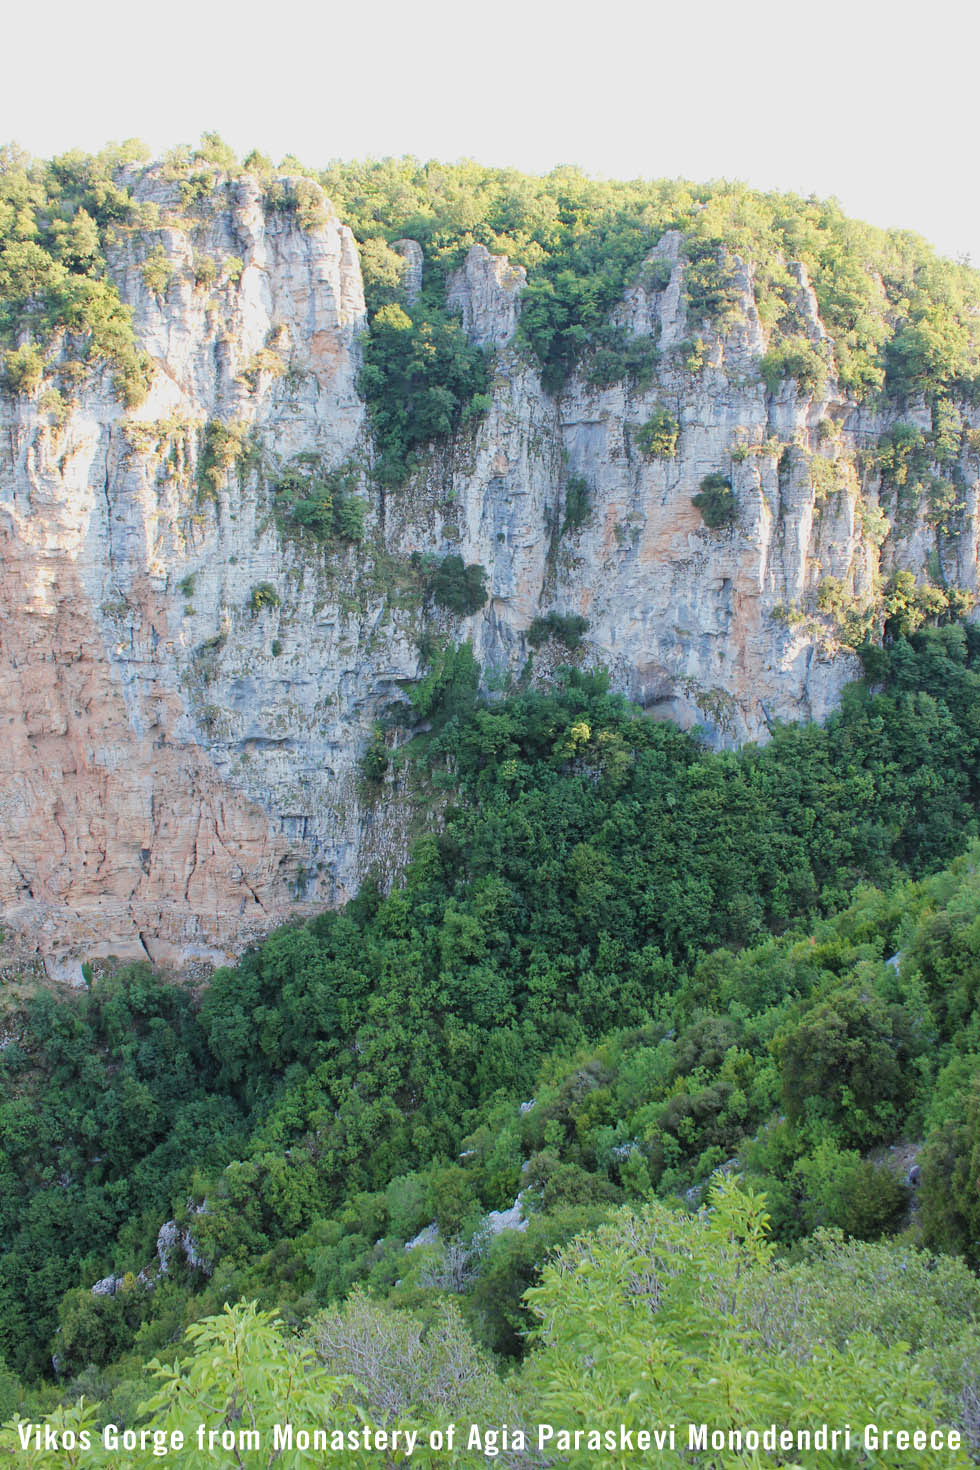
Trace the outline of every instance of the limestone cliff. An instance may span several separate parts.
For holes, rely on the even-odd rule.
[[[476,427],[433,449],[423,470],[400,492],[372,489],[370,432],[357,386],[364,297],[355,239],[321,198],[305,219],[296,208],[273,208],[250,176],[226,184],[188,215],[175,184],[155,168],[132,171],[135,197],[158,208],[159,227],[120,232],[109,266],[155,368],[149,398],[135,411],[121,408],[107,372],[88,377],[66,413],[46,412],[37,397],[3,398],[0,452],[0,720],[0,909],[3,925],[26,936],[53,972],[76,978],[82,958],[112,954],[174,964],[228,957],[296,907],[348,897],[374,861],[392,866],[404,849],[407,814],[397,801],[365,801],[358,766],[375,721],[419,677],[419,606],[405,572],[411,552],[456,553],[487,568],[490,598],[482,612],[445,630],[471,639],[486,670],[516,672],[527,662],[529,624],[546,611],[587,617],[586,659],[609,666],[617,683],[653,713],[701,725],[716,744],[763,738],[773,720],[826,717],[858,665],[839,637],[843,610],[869,607],[888,572],[934,568],[952,585],[977,591],[978,462],[964,452],[957,470],[962,503],[941,534],[922,512],[896,517],[869,455],[889,420],[848,399],[831,376],[816,398],[787,378],[770,392],[758,371],[768,340],[755,306],[751,266],[738,267],[738,301],[723,331],[686,319],[683,238],[665,235],[617,311],[628,334],[658,337],[661,364],[648,388],[595,387],[579,376],[559,396],[548,395],[516,335],[525,273],[477,244],[447,286],[471,339],[494,350],[492,407]],[[271,486],[303,456],[354,475],[369,505],[365,540],[326,547],[285,532]],[[709,474],[730,479],[738,512],[733,524],[710,529],[691,499]],[[826,336],[804,271],[797,269],[800,329],[816,344]],[[677,427],[672,452],[652,452],[642,430],[659,411]],[[421,251],[399,240],[415,292],[421,283]],[[569,486],[587,488],[587,515],[568,517]]]

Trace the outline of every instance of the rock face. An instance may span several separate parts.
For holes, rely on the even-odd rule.
[[[619,325],[635,336],[657,335],[661,356],[655,381],[641,393],[574,380],[557,398],[546,393],[516,335],[524,273],[476,244],[449,282],[449,297],[472,339],[495,350],[492,408],[473,430],[433,454],[407,488],[378,498],[367,473],[372,450],[357,381],[364,300],[356,243],[324,199],[312,218],[269,204],[250,177],[226,185],[188,217],[171,182],[154,169],[133,177],[136,197],[159,208],[160,228],[122,235],[109,264],[156,370],[148,401],[128,414],[114,396],[108,373],[89,379],[67,417],[57,418],[33,399],[3,399],[0,456],[0,900],[3,925],[31,938],[51,973],[79,979],[82,959],[113,955],[175,965],[226,959],[299,906],[343,901],[374,862],[390,871],[405,849],[408,812],[364,798],[358,765],[375,721],[419,675],[419,609],[402,574],[410,552],[456,553],[487,568],[490,602],[476,617],[445,625],[493,671],[524,666],[530,622],[548,610],[590,620],[585,654],[653,714],[701,725],[715,745],[764,737],[773,719],[824,718],[857,668],[817,595],[830,578],[855,607],[897,566],[921,575],[931,555],[950,584],[977,590],[978,462],[961,460],[964,507],[955,530],[940,538],[920,515],[889,527],[881,512],[878,480],[860,456],[889,425],[829,384],[815,400],[788,380],[770,394],[758,373],[767,338],[755,308],[751,269],[739,271],[740,305],[724,333],[685,319],[682,240],[666,235],[619,307]],[[347,465],[370,505],[363,544],[324,548],[283,532],[272,487],[284,468],[304,455],[328,469]],[[691,499],[709,473],[729,477],[738,503],[735,523],[709,530]],[[652,454],[641,429],[664,410],[678,425],[675,454]],[[797,266],[801,328],[816,343],[825,335],[805,273]],[[587,488],[588,517],[570,525],[567,494],[574,483]],[[411,270],[421,269],[421,252],[399,241]],[[144,264],[154,251],[165,268],[152,277]]]
[[[513,341],[517,326],[520,306],[520,293],[527,279],[523,267],[512,267],[505,257],[492,255],[483,244],[474,244],[469,250],[463,267],[452,274],[447,286],[447,300],[450,308],[459,312],[463,326],[471,340],[482,346],[503,346]]]

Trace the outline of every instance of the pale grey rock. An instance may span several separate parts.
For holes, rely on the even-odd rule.
[[[96,1296],[114,1296],[123,1283],[123,1276],[111,1275],[98,1281],[91,1287],[91,1295]]]
[[[178,1228],[175,1220],[171,1219],[167,1221],[161,1226],[157,1236],[156,1249],[160,1265],[160,1270],[163,1275],[168,1274],[169,1259],[178,1244],[179,1236]]]
[[[409,1251],[422,1247],[435,1244],[439,1239],[439,1231],[436,1222],[432,1222],[421,1230],[409,1241],[405,1243],[404,1250]]]
[[[34,400],[0,402],[0,616],[5,624],[0,670],[0,909],[5,929],[23,936],[54,977],[78,984],[81,959],[113,955],[193,968],[227,960],[290,913],[344,901],[372,865],[390,879],[404,854],[412,814],[391,780],[377,800],[364,793],[358,765],[375,723],[420,674],[417,612],[400,599],[389,568],[402,555],[453,551],[487,568],[490,602],[474,618],[442,621],[445,634],[469,638],[488,672],[519,671],[532,619],[552,609],[589,618],[581,663],[599,665],[652,715],[700,726],[716,747],[766,739],[775,720],[825,718],[859,667],[816,600],[829,575],[859,602],[898,567],[922,574],[937,551],[935,531],[919,513],[880,539],[880,483],[857,459],[894,420],[849,399],[832,377],[816,399],[786,382],[769,394],[757,368],[769,342],[756,308],[751,267],[733,260],[739,301],[722,334],[687,318],[682,237],[666,234],[628,287],[615,319],[631,334],[656,340],[661,363],[649,389],[596,388],[575,377],[557,398],[546,393],[516,337],[524,272],[476,244],[449,282],[449,300],[473,340],[495,349],[491,410],[452,445],[437,448],[411,484],[383,501],[364,472],[373,452],[357,384],[366,308],[355,241],[325,198],[311,230],[293,212],[267,209],[256,178],[234,180],[194,217],[180,214],[177,185],[156,168],[132,173],[138,199],[159,209],[160,229],[120,233],[109,264],[157,370],[147,402],[128,414],[114,396],[108,371],[92,374],[60,429]],[[353,464],[369,509],[364,546],[317,552],[279,534],[270,489],[283,464],[305,452],[333,467]],[[949,583],[977,592],[980,464],[964,454],[961,530],[942,540],[940,568]],[[254,452],[202,496],[198,483],[208,421],[229,425]],[[707,473],[730,475],[739,502],[736,525],[709,532],[691,501]],[[676,415],[681,430],[674,459],[645,459],[636,430],[661,407]],[[792,265],[800,330],[819,346],[827,336],[803,267]],[[578,531],[561,533],[569,476],[588,482],[592,514]],[[141,266],[157,246],[167,254],[171,278],[162,292],[149,289]],[[251,589],[270,582],[281,605],[252,614]],[[700,334],[704,364],[692,372],[679,345]],[[549,646],[534,656],[539,678],[568,655]],[[213,284],[197,284],[201,256],[218,263]],[[928,408],[916,404],[908,415],[928,428]]]
[[[170,1262],[175,1252],[180,1250],[190,1267],[210,1276],[213,1264],[203,1255],[190,1227],[180,1228],[174,1219],[165,1221],[158,1232],[156,1247],[161,1275],[168,1276]],[[190,1210],[192,1214],[200,1214],[206,1212],[206,1201]]]
[[[518,1195],[513,1205],[508,1210],[490,1211],[485,1217],[482,1229],[482,1233],[491,1238],[506,1230],[521,1232],[528,1230],[529,1221],[524,1215],[522,1202],[524,1193]]]
[[[402,285],[406,298],[410,303],[416,301],[421,292],[423,281],[424,255],[421,245],[413,239],[404,238],[393,242],[391,248],[405,259],[405,267]]]
[[[483,244],[475,244],[469,248],[463,267],[451,274],[447,287],[447,302],[450,309],[459,312],[465,330],[470,339],[481,346],[500,346],[511,341],[516,330],[520,308],[520,294],[526,282],[526,272],[522,266],[512,266],[505,256],[491,254]]]
[[[611,1154],[614,1159],[620,1162],[624,1161],[630,1157],[638,1151],[639,1145],[636,1140],[632,1140],[614,1145],[611,1150]]]

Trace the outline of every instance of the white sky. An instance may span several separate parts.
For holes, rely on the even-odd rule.
[[[291,151],[313,167],[340,158],[409,154],[446,160],[464,157],[539,173],[567,162],[604,177],[742,178],[754,186],[837,196],[850,213],[880,225],[916,229],[944,253],[980,265],[980,193],[977,186],[977,75],[980,10],[970,1],[937,0],[911,8],[904,0],[826,0],[810,3],[625,0],[497,0],[469,7],[443,0],[302,5],[293,0],[215,4],[213,0],[54,0],[54,4],[10,6],[4,18],[4,74],[0,95],[0,141],[14,140],[40,157],[137,135],[157,153],[213,129],[243,154],[255,146],[277,160]]]

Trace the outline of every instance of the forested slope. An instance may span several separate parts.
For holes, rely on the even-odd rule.
[[[147,965],[87,963],[79,992],[4,975],[0,1000],[0,1408],[93,1434],[92,1462],[121,1463],[99,1425],[176,1430],[273,1418],[424,1434],[451,1419],[482,1424],[506,1464],[622,1463],[610,1447],[537,1443],[534,1426],[708,1420],[724,1428],[791,1415],[805,1426],[877,1415],[963,1436],[935,1464],[980,1457],[980,627],[968,619],[975,600],[980,437],[980,278],[909,235],[850,222],[835,204],[720,185],[598,183],[565,168],[539,180],[471,165],[241,163],[214,135],[153,165],[133,146],[39,164],[7,149],[0,158],[0,339],[6,436],[4,589],[13,629],[27,587],[37,587],[8,669],[10,790],[30,771],[50,809],[10,800],[8,899],[42,924],[105,922],[89,953],[196,954],[304,901],[305,912],[193,987]],[[861,1446],[811,1463],[920,1466],[917,1452]],[[486,1442],[414,1451],[415,1464],[486,1463]],[[0,1449],[38,1468],[64,1460],[6,1430]],[[73,812],[80,865],[50,863]],[[769,709],[783,710],[837,710],[823,723],[782,723]],[[113,741],[113,783],[83,754]],[[651,710],[700,716],[701,732],[649,717]],[[347,884],[357,897],[308,915]],[[343,1463],[381,1463],[364,1442]],[[694,1463],[733,1463],[709,1446]],[[86,889],[72,911],[61,881]]]
[[[681,731],[645,720],[595,678],[570,675],[555,691],[482,701],[466,650],[444,659],[430,707],[431,730],[403,753],[400,780],[446,786],[453,796],[440,831],[419,842],[402,884],[385,898],[369,884],[346,910],[282,929],[196,998],[137,969],[93,980],[86,995],[61,1001],[46,993],[8,1008],[4,1062],[4,1355],[29,1380],[49,1372],[52,1352],[64,1391],[110,1398],[116,1415],[131,1415],[146,1382],[140,1364],[200,1316],[244,1294],[301,1322],[363,1280],[394,1305],[424,1313],[449,1293],[486,1349],[519,1359],[532,1318],[521,1299],[549,1248],[653,1193],[697,1204],[712,1171],[723,1165],[766,1194],[775,1240],[786,1247],[829,1225],[866,1240],[909,1227],[908,1157],[919,1159],[911,1238],[978,1262],[978,881],[975,856],[949,861],[976,832],[980,642],[972,627],[949,626],[867,652],[869,674],[826,727],[780,727],[768,747],[714,755]],[[158,1231],[169,1217],[193,1244],[170,1249],[165,1276],[155,1256]],[[518,1195],[524,1229],[487,1230],[487,1211],[508,1209]],[[406,1254],[405,1243],[434,1221],[439,1229]]]

